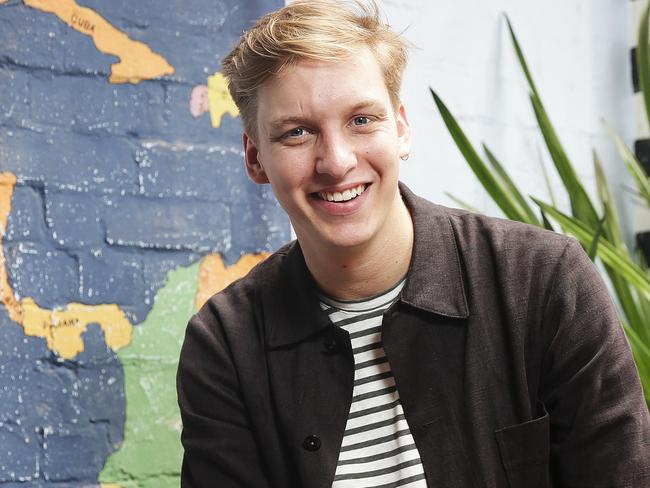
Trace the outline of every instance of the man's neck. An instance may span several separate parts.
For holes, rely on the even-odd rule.
[[[310,249],[308,245],[302,248],[307,266],[322,291],[327,295],[340,300],[360,300],[386,291],[406,275],[410,263],[413,241],[413,225],[407,208],[401,200],[390,225],[385,227],[391,231],[385,231],[370,242],[356,248],[346,248]]]

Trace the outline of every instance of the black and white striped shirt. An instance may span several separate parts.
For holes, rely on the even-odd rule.
[[[416,447],[404,414],[393,375],[384,351],[381,336],[383,314],[397,298],[404,284],[403,280],[385,294],[359,302],[340,302],[321,295],[321,306],[329,315],[331,322],[349,332],[351,339],[355,363],[355,372],[353,396],[332,488],[359,488],[364,487],[381,488],[398,487],[427,488],[419,453]]]

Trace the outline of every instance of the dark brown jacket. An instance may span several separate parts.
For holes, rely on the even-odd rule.
[[[632,357],[614,308],[598,272],[575,240],[524,225],[443,208],[419,198],[400,186],[415,226],[413,257],[400,300],[383,316],[383,343],[400,394],[405,414],[422,459],[428,483],[431,488],[518,487],[650,487],[650,422]],[[318,305],[315,285],[306,267],[299,245],[295,242],[278,251],[241,280],[210,299],[188,325],[178,372],[178,393],[183,422],[183,487],[319,488],[331,487],[352,396],[354,364],[348,332],[333,326]]]

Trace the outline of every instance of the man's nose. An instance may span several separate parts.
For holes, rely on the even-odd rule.
[[[338,178],[344,176],[357,165],[357,158],[353,146],[350,141],[346,140],[345,136],[341,134],[333,134],[323,134],[319,140],[316,165],[316,172],[320,174],[326,174]]]

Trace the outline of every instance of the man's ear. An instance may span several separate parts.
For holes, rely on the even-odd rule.
[[[258,159],[259,153],[256,145],[252,138],[245,132],[243,134],[243,144],[244,148],[246,169],[249,177],[252,181],[258,184],[263,184],[270,183],[263,167]]]
[[[400,103],[400,105],[396,113],[397,131],[399,143],[399,155],[401,159],[406,159],[410,153],[411,147],[411,130],[410,126],[404,105]]]

